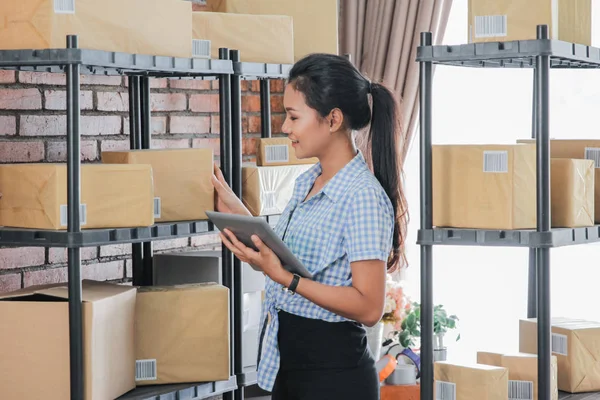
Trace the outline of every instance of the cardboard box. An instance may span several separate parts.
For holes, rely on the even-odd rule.
[[[254,15],[208,12],[193,12],[193,40],[209,40],[211,44],[211,56],[214,60],[219,58],[219,48],[229,48],[239,50],[241,58],[244,62],[290,64],[294,63],[294,46],[293,23],[292,17],[272,15]]]
[[[214,188],[211,181],[213,173],[213,149],[151,149],[149,150],[134,150],[102,152],[102,162],[106,164],[151,164],[153,172],[155,204],[155,220],[161,222],[195,220],[203,220],[207,219],[205,211],[214,211]]]
[[[153,184],[151,167],[147,165],[112,165],[82,164],[81,169],[81,229],[151,226],[154,222],[153,211]],[[0,200],[0,225],[4,226],[37,229],[52,229],[61,230],[67,228],[67,164],[0,164],[0,191],[4,194]]]
[[[135,327],[136,380],[137,386],[160,384],[229,380],[230,369],[229,291],[226,287],[216,284],[192,284],[190,285],[142,287],[138,292]]]
[[[296,157],[295,150],[292,145],[292,141],[286,137],[276,137],[272,138],[263,138],[258,141],[257,157],[256,166],[275,166],[292,165],[315,164],[320,161],[316,158],[299,159]]]
[[[583,159],[593,160],[595,169],[594,193],[594,222],[600,225],[600,140],[580,139],[550,139],[550,154],[551,158],[560,158]],[[524,139],[516,141],[519,143],[536,143],[531,139]]]
[[[530,0],[524,1],[502,0],[469,0],[468,21],[469,42],[487,42],[521,40],[532,40],[537,38],[537,25],[543,24],[548,26],[550,39],[560,40],[590,46],[592,34],[591,12],[592,14],[591,0]]]
[[[0,313],[2,320],[0,335],[4,344],[0,349],[0,399],[31,399],[62,400],[70,398],[68,295],[67,285],[62,284],[33,287],[2,295],[0,302]],[[135,388],[134,370],[131,366],[135,363],[134,348],[134,317],[136,297],[136,291],[133,287],[84,280],[82,285],[84,374],[85,400],[114,399]]]
[[[4,22],[0,25],[0,48],[5,50],[18,49],[35,49],[66,48],[66,35],[75,34],[79,35],[79,47],[85,49],[177,57],[191,57],[192,14],[192,6],[189,2],[173,0],[129,0],[124,2],[117,0],[61,0],[19,0],[19,1],[0,1],[0,14]]]
[[[600,323],[582,320],[563,318],[553,318],[551,323],[552,339],[552,353],[557,357],[558,371],[558,390],[572,393],[593,392],[600,390]],[[524,319],[520,321],[519,352],[537,354],[537,319]]]
[[[433,225],[441,227],[484,229],[536,229],[536,147],[530,144],[519,144],[515,145],[433,145]],[[579,160],[562,160],[552,159],[551,164],[552,187],[561,189],[551,190],[552,220],[552,227],[577,227],[593,225],[594,206],[591,201],[591,194],[595,185],[592,177],[591,162]]]
[[[509,399],[523,399],[538,400],[538,390],[537,355],[524,353],[506,354],[483,352],[477,352],[477,363],[507,368],[509,373]],[[554,355],[552,358],[551,386],[552,400],[558,400],[557,371],[557,359]]]
[[[208,11],[242,14],[269,15],[284,15],[293,17],[294,33],[294,57],[295,61],[311,53],[324,53],[339,54],[338,43],[338,23],[339,15],[338,0],[306,0],[302,1],[292,0],[207,0],[207,5],[202,8]]]
[[[313,166],[309,165],[294,165],[292,166],[266,167],[248,166],[242,166],[242,200],[247,209],[255,216],[278,215],[282,213],[293,195],[296,179]]]
[[[500,367],[477,364],[471,365],[464,365],[452,364],[448,362],[436,362],[434,365],[434,394],[440,398],[445,398],[465,400],[506,400],[508,397],[508,369]],[[449,397],[440,397],[439,391]]]

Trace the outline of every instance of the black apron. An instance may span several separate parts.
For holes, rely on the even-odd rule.
[[[281,361],[272,396],[272,400],[379,400],[379,382],[374,359],[368,347],[365,329],[358,323],[349,321],[339,322],[329,322],[297,316],[283,311],[278,311],[279,323],[278,341]]]

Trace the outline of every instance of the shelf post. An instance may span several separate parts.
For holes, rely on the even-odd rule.
[[[77,63],[67,64],[66,70],[67,90],[66,116],[67,120],[67,175],[68,195],[67,206],[68,224],[67,229],[70,234],[81,232],[80,197],[81,186],[80,175],[81,166],[80,157],[80,67]],[[83,368],[83,332],[81,267],[80,248],[68,248],[68,279],[69,313],[70,363],[70,391],[72,400],[82,400],[84,395]],[[71,49],[78,47],[78,36],[68,34],[66,46]]]
[[[549,126],[549,86],[550,58],[546,55],[538,55],[536,59],[535,69],[536,83],[536,141],[537,163],[536,169],[537,179],[537,232],[549,232],[551,228],[551,210],[550,200],[551,196],[550,179],[551,174],[550,161]],[[550,248],[545,248],[536,248],[538,311],[537,323],[538,327],[538,399],[543,400],[551,400],[551,333],[550,290]],[[537,40],[549,39],[548,25],[537,25]]]
[[[232,184],[232,119],[231,76],[227,74],[221,74],[219,78],[220,130],[220,166],[226,182],[230,185]],[[235,302],[234,296],[235,288],[233,278],[233,254],[224,246],[222,246],[222,281],[224,286],[228,287],[230,294],[230,303],[232,306]],[[234,375],[236,369],[235,356],[236,349],[234,340],[231,340],[230,347],[230,361],[231,369],[230,373]],[[235,307],[230,307],[230,337],[235,339]],[[229,48],[219,48],[219,59],[224,60],[230,60]],[[233,392],[223,394],[223,400],[233,400]]]
[[[234,74],[230,76],[231,82],[231,102],[232,134],[231,138],[232,158],[232,189],[234,193],[238,198],[242,198],[242,177],[241,173],[242,163],[242,130],[241,75]],[[242,290],[243,274],[241,266],[241,261],[236,257],[234,257],[233,264],[233,287],[235,288],[233,296],[233,306],[235,319],[233,340],[235,349],[234,358],[234,373],[239,378],[244,373],[243,364],[243,296]],[[235,400],[244,400],[244,387],[240,384],[234,394]],[[235,63],[240,62],[240,50],[230,50],[230,60]]]
[[[141,128],[141,122],[142,118],[141,114],[140,87],[140,76],[128,76],[129,106],[130,145],[131,149],[142,149]],[[132,276],[133,285],[138,286],[144,286],[143,244],[142,243],[132,243]]]
[[[260,82],[260,96],[261,128],[261,138],[269,138],[272,136],[271,127],[271,116],[270,93],[270,79],[263,79],[258,82]]]
[[[419,78],[420,96],[420,198],[421,210],[420,221],[421,229],[426,230],[432,229],[432,107],[432,62],[420,62],[420,74]],[[421,317],[421,375],[420,399],[425,400],[433,400],[433,386],[434,382],[433,357],[433,290],[432,267],[432,245],[421,245]],[[432,46],[432,32],[421,32],[420,46]]]
[[[527,318],[536,318],[537,316],[537,251],[535,248],[529,248],[528,277]],[[534,67],[533,76],[532,107],[532,129],[531,136],[534,140],[538,136],[537,131],[537,115],[538,73],[538,69]]]
[[[151,149],[151,135],[152,131],[151,124],[151,101],[150,80],[148,76],[139,77],[139,95],[141,130],[141,149]],[[149,241],[141,244],[142,252],[142,283],[147,286],[151,286],[154,282],[153,277],[153,244]]]

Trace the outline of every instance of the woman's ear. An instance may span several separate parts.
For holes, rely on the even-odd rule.
[[[344,116],[340,109],[338,108],[334,108],[330,113],[327,119],[328,125],[329,123],[329,129],[331,133],[337,132],[338,131],[343,128],[342,127],[344,122]]]

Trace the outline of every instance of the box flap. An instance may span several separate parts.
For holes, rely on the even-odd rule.
[[[119,285],[112,283],[102,282],[87,280],[82,280],[82,301],[87,302],[96,302],[122,294],[136,289],[129,286]],[[68,299],[68,287],[65,285],[39,290],[35,292],[37,293],[64,299]]]
[[[138,294],[149,293],[179,292],[184,291],[219,291],[228,290],[228,288],[224,286],[214,282],[206,282],[202,283],[198,283],[177,285],[163,286],[146,286],[138,288]]]

